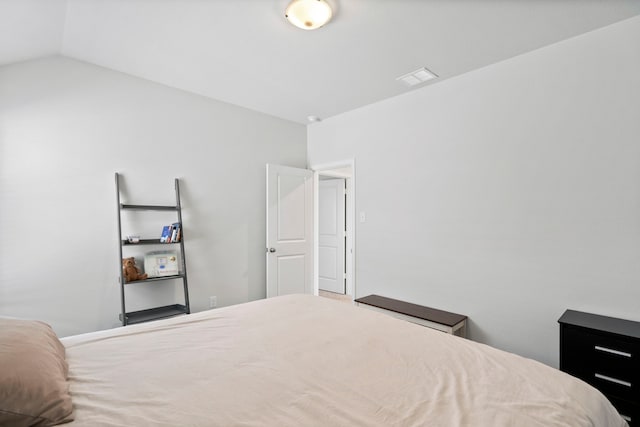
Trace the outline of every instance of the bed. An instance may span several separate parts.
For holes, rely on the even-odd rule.
[[[543,364],[481,344],[399,320],[386,315],[320,297],[305,295],[289,295],[133,326],[62,338],[68,365],[68,386],[73,404],[73,421],[65,425],[74,426],[499,426],[626,426],[625,422],[600,392],[583,382]]]

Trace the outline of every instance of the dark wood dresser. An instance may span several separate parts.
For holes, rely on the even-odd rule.
[[[640,426],[640,322],[626,320],[571,310],[567,310],[558,321],[560,325],[560,369],[587,382],[599,390],[608,398],[631,427]]]

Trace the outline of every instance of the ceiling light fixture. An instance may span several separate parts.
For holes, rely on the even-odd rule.
[[[311,30],[319,28],[326,24],[332,18],[332,10],[329,4],[324,0],[293,0],[288,6],[285,11],[285,16],[291,24],[302,29]]]
[[[438,77],[436,74],[423,67],[419,69],[407,74],[397,78],[396,80],[404,83],[408,86],[413,86]]]

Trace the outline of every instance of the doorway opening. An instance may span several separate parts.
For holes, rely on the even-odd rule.
[[[352,303],[355,295],[355,246],[355,167],[353,159],[334,163],[310,166],[314,173],[314,286],[315,294]]]

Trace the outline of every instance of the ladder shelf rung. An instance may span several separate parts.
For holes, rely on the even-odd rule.
[[[156,277],[152,277],[145,279],[132,281],[128,282],[125,282],[125,285],[144,283],[148,282],[161,281],[175,279],[179,279],[184,278],[184,274],[180,274],[176,275],[164,276]]]
[[[123,239],[122,241],[122,245],[125,246],[147,245],[166,245],[177,244],[181,242],[179,241],[165,242],[161,242],[160,239],[141,239],[137,242],[133,243]]]
[[[121,204],[121,209],[126,210],[145,210],[168,211],[174,211],[179,208],[176,206],[151,205],[143,205],[125,204]]]
[[[149,321],[162,319],[184,314],[188,314],[189,312],[185,305],[178,304],[171,305],[133,312],[127,312],[126,315],[127,320],[126,323],[131,324],[141,323]]]

